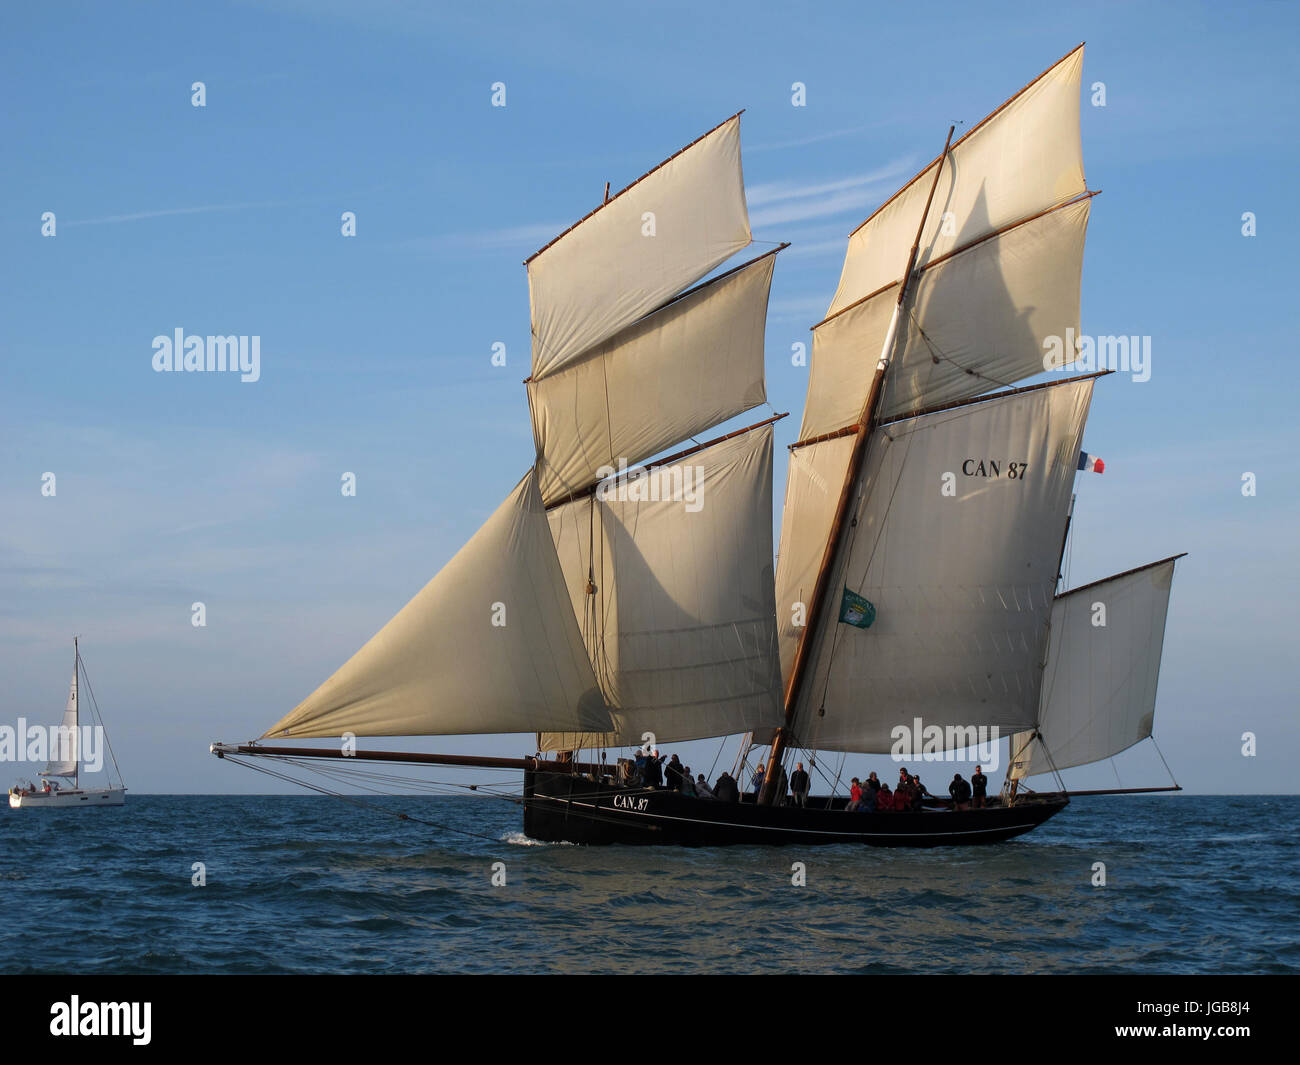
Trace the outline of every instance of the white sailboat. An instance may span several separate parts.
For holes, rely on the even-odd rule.
[[[95,787],[82,787],[80,782],[83,748],[83,736],[80,718],[80,677],[84,669],[79,653],[78,641],[74,637],[74,668],[68,700],[61,725],[51,732],[49,748],[50,759],[41,774],[42,783],[39,787],[25,780],[9,790],[10,808],[116,806],[124,806],[126,789],[111,750],[107,745],[107,735],[96,706],[95,714],[103,743],[108,750],[119,786]],[[94,707],[93,692],[90,701]]]

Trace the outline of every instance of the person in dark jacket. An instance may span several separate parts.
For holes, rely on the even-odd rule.
[[[975,771],[970,780],[972,791],[974,808],[984,808],[988,781],[980,766],[977,766]]]
[[[804,769],[802,762],[798,762],[794,771],[790,777],[790,784],[793,794],[793,801],[795,806],[804,807],[810,790],[810,776]]]
[[[878,794],[881,788],[881,783],[878,778],[876,772],[871,771],[864,785],[865,788],[870,790],[874,794]]]
[[[972,791],[970,783],[964,780],[960,773],[956,773],[950,785],[949,792],[956,810],[968,810]]]
[[[738,786],[734,778],[728,773],[724,771],[719,777],[714,789],[714,795],[718,800],[728,802],[738,802],[740,798]]]
[[[647,786],[654,788],[659,788],[663,786],[663,756],[652,750],[648,755],[643,775]]]
[[[664,771],[665,784],[668,789],[676,791],[682,790],[682,783],[683,769],[677,755],[673,754]]]

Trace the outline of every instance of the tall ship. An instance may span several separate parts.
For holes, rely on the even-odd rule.
[[[107,733],[94,699],[79,651],[78,639],[74,636],[74,665],[68,698],[61,724],[51,731],[48,747],[49,759],[44,770],[39,773],[40,786],[27,779],[9,788],[9,803],[12,809],[121,806],[125,804],[125,786],[107,738]],[[118,784],[113,784],[111,774],[105,787],[83,786],[81,778],[85,750],[81,692],[83,688],[90,694],[92,714],[85,715],[86,720],[97,720],[102,743],[111,760]],[[102,760],[102,751],[96,760]]]
[[[1092,393],[1105,372],[1075,373],[1084,238],[1091,206],[1080,146],[1081,45],[956,140],[951,129],[940,153],[850,235],[839,285],[813,335],[807,399],[788,465],[778,553],[773,551],[773,454],[776,414],[700,444],[695,439],[766,404],[763,331],[778,245],[718,275],[714,272],[753,243],[741,168],[740,114],[729,118],[610,198],[528,260],[533,362],[526,384],[535,445],[534,463],[476,535],[391,621],[313,693],[251,743],[211,745],[214,754],[244,763],[379,762],[485,767],[523,772],[523,831],[538,840],[599,844],[853,843],[924,846],[1002,841],[1033,829],[1069,804],[1058,770],[1106,759],[1150,736],[1174,558],[1057,595]],[[1012,736],[1007,784],[980,803],[953,796],[863,810],[823,768],[846,753],[896,753],[902,728],[917,768],[986,734]],[[688,785],[657,786],[658,747],[685,741],[744,736],[723,798]],[[534,753],[517,759],[355,749],[355,737],[536,734]],[[797,762],[817,780],[789,794]],[[307,738],[344,738],[330,747],[283,745]],[[1029,786],[1041,773],[1054,776],[1052,791]]]

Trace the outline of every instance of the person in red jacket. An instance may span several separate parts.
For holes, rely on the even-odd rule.
[[[888,784],[883,784],[877,794],[877,805],[876,807],[878,811],[894,811],[894,800]]]
[[[851,783],[850,796],[848,804],[846,806],[846,811],[855,811],[861,808],[862,790],[859,778],[853,777]]]

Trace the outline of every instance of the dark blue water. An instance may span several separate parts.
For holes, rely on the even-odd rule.
[[[397,819],[329,797],[130,796],[126,807],[114,810],[8,811],[0,817],[0,964],[6,972],[203,973],[318,972],[1011,972],[1270,973],[1300,971],[1300,797],[1085,797],[1027,837],[993,847],[908,851],[853,847],[675,849],[534,845],[522,837],[519,807],[489,798],[432,797],[368,800],[489,839]],[[807,886],[791,886],[791,864],[806,863]],[[505,886],[491,885],[493,862],[505,862]],[[195,861],[206,865],[206,886],[191,886]],[[1092,886],[1095,862],[1105,862],[1107,886]]]

